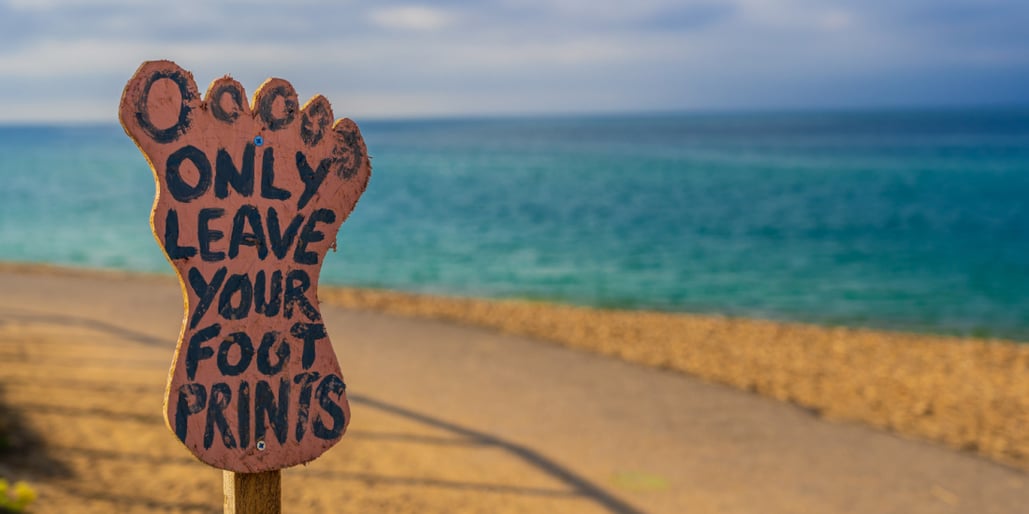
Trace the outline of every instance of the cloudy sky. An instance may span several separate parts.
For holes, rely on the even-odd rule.
[[[359,118],[417,116],[604,112],[1014,105],[1029,105],[1029,2],[1022,0],[501,0],[431,2],[278,0],[150,2],[125,0],[0,0],[0,121],[113,121],[122,87],[141,61],[167,58],[194,72],[202,91],[217,76],[232,74],[251,92],[268,75],[292,80],[302,98],[323,92],[339,113]]]

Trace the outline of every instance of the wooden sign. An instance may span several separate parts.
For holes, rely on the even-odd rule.
[[[165,408],[166,424],[201,461],[225,470],[255,474],[311,461],[339,441],[351,417],[344,381],[320,313],[317,292],[320,268],[327,251],[335,246],[337,230],[355,206],[370,177],[370,161],[357,125],[348,119],[335,120],[329,102],[319,94],[299,109],[297,95],[289,81],[272,78],[261,84],[249,105],[242,85],[227,76],[214,81],[201,99],[191,74],[170,61],[145,62],[126,85],[120,105],[120,122],[150,163],[158,188],[150,219],[154,234],[180,278],[185,298],[185,315],[170,373]]]

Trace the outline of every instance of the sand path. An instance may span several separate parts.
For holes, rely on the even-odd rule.
[[[283,472],[284,512],[406,512],[787,513],[1022,513],[1029,504],[1029,475],[982,459],[856,425],[825,422],[798,408],[694,379],[518,337],[442,323],[324,307],[323,312],[351,392],[354,419],[342,443],[312,464]],[[31,479],[42,492],[35,512],[221,512],[221,473],[195,461],[163,425],[161,410],[164,383],[181,317],[181,293],[171,279],[84,273],[31,273],[0,270],[0,393],[25,426],[43,438],[49,450],[0,462],[0,474]]]

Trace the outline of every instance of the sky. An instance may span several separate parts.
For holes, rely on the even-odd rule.
[[[143,60],[170,59],[194,73],[201,91],[214,79],[229,73],[251,92],[269,75],[291,80],[303,100],[318,93],[328,96],[337,114],[358,118],[519,115],[584,113],[1029,106],[1029,0],[493,0],[420,3],[416,1],[264,1],[0,0],[0,122],[114,121],[123,85]]]

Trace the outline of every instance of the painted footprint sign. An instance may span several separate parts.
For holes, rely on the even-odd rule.
[[[351,417],[343,377],[319,311],[317,290],[320,269],[326,252],[335,245],[336,234],[367,186],[371,164],[358,127],[349,118],[335,121],[329,102],[319,94],[298,109],[298,96],[288,81],[272,78],[260,86],[249,104],[242,85],[227,76],[214,81],[202,99],[191,74],[170,61],[145,62],[129,81],[121,98],[119,120],[150,163],[158,187],[150,221],[156,238],[181,279],[186,311],[168,380],[165,420],[174,433],[201,461],[224,470],[247,473],[268,471],[309,462],[340,440]]]

